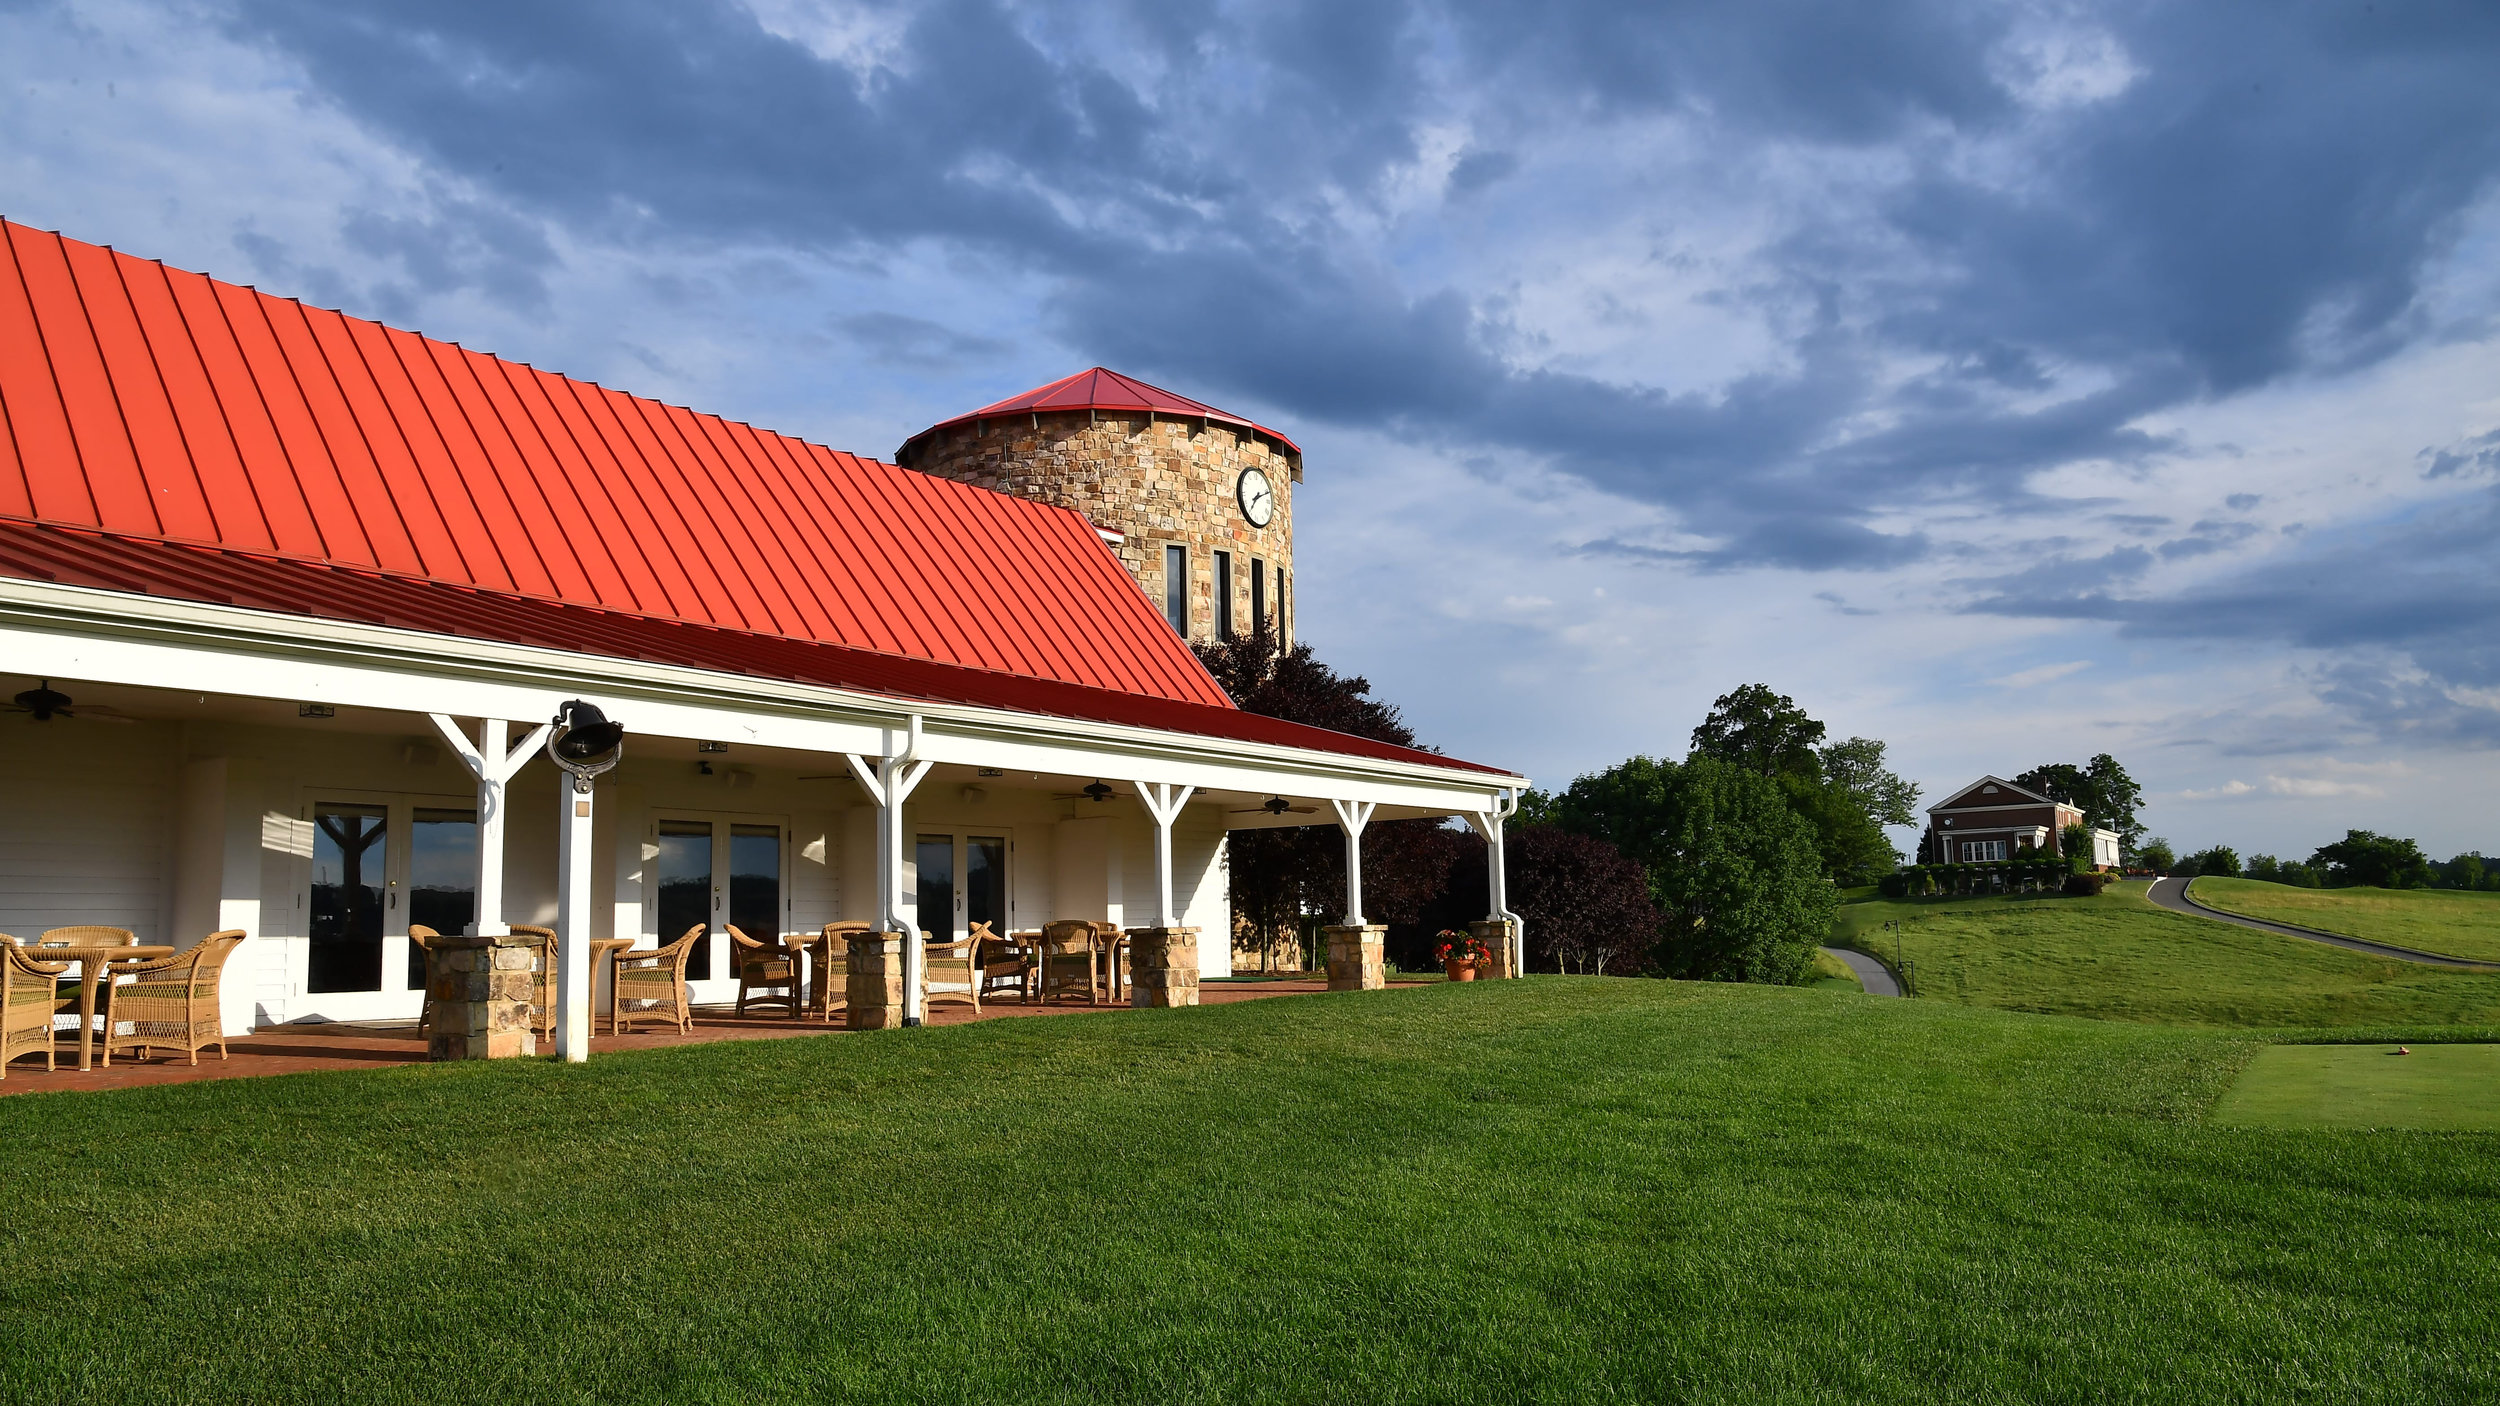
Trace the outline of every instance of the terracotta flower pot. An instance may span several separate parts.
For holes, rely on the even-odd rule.
[[[1449,980],[1462,982],[1476,980],[1476,963],[1468,959],[1452,958],[1445,961],[1445,972]]]

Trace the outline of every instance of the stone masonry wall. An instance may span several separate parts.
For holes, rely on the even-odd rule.
[[[1190,636],[1198,644],[1214,639],[1214,552],[1234,554],[1234,622],[1241,633],[1250,629],[1250,562],[1267,562],[1269,613],[1288,642],[1293,637],[1291,508],[1297,459],[1267,440],[1220,425],[1158,417],[1112,418],[1113,412],[1078,411],[1015,416],[941,432],[917,447],[904,467],[1072,509],[1099,526],[1126,534],[1119,556],[1160,613],[1163,607],[1165,547],[1176,543],[1188,548]],[[1256,465],[1275,488],[1276,512],[1265,529],[1253,527],[1241,511],[1235,491],[1240,472]]]

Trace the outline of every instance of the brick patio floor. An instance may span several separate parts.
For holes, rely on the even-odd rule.
[[[195,1068],[180,1055],[140,1061],[127,1056],[84,1073],[77,1070],[75,1039],[64,1039],[58,1047],[58,1069],[49,1073],[26,1055],[9,1064],[0,1094],[88,1091],[426,1062],[426,1043],[413,1025],[329,1023],[271,1027],[231,1039],[231,1059],[220,1060],[212,1049]],[[761,1014],[739,1017],[728,1007],[697,1007],[692,1034],[650,1029],[615,1036],[594,1033],[592,1055],[694,1043],[848,1034],[841,1026]],[[941,999],[930,1004],[930,1025],[951,1026],[980,1020],[1086,1014],[1116,1014],[1125,1008],[1079,1004],[1024,1005],[1009,1001],[985,1005],[977,1014],[965,1003]],[[1201,987],[1202,1005],[1325,992],[1324,978],[1210,982]]]

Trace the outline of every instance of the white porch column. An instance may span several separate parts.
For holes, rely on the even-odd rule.
[[[475,883],[475,916],[468,935],[498,936],[510,933],[504,917],[505,795],[508,781],[534,756],[552,727],[539,724],[517,748],[507,748],[509,723],[499,719],[479,719],[477,741],[473,745],[447,715],[430,714],[433,725],[476,780],[478,853]]]
[[[1136,782],[1137,791],[1156,825],[1157,927],[1168,929],[1178,926],[1180,921],[1175,902],[1173,870],[1173,827],[1183,808],[1195,793],[1195,786],[1176,783]]]
[[[592,940],[592,893],[595,783],[589,777],[567,777],[563,792],[558,860],[557,977],[555,1039],[557,1057],[568,1062],[585,1062],[588,1057],[592,1022],[591,975],[589,945]]]
[[[1490,919],[1505,922],[1510,951],[1506,953],[1505,971],[1512,976],[1524,975],[1524,926],[1522,920],[1507,908],[1506,881],[1506,821],[1518,811],[1519,795],[1516,790],[1506,789],[1495,796],[1489,809],[1468,813],[1469,822],[1487,842]]]
[[[1376,807],[1375,802],[1336,800],[1330,801],[1346,837],[1346,883],[1347,907],[1342,926],[1357,928],[1365,926],[1361,898],[1360,855],[1361,837]]]
[[[919,1025],[925,1013],[925,953],[919,936],[920,924],[901,909],[905,846],[903,805],[935,763],[918,759],[922,733],[922,718],[916,714],[909,718],[908,742],[898,755],[894,730],[885,731],[884,754],[873,766],[859,754],[843,754],[854,775],[878,807],[878,925],[897,934],[902,938],[904,1025]]]

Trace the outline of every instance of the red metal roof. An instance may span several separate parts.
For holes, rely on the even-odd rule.
[[[897,697],[984,706],[1509,775],[1496,769],[1237,711],[1080,515],[674,407],[0,220],[0,575],[795,681]]]
[[[1497,769],[1219,706],[956,665],[767,633],[741,631],[458,585],[375,569],[0,519],[0,575],[554,649],[606,658],[632,659],[875,693],[895,698],[960,703],[1505,775]]]
[[[1079,514],[897,468],[0,220],[0,516],[274,555],[1184,702],[1229,707],[1225,696]]]
[[[1091,410],[1150,413],[1182,418],[1199,418],[1253,432],[1277,443],[1298,458],[1302,452],[1294,441],[1271,429],[1190,398],[1097,366],[932,426],[915,435],[897,450],[897,460],[907,460],[912,446],[932,434],[961,425],[1018,414]]]

